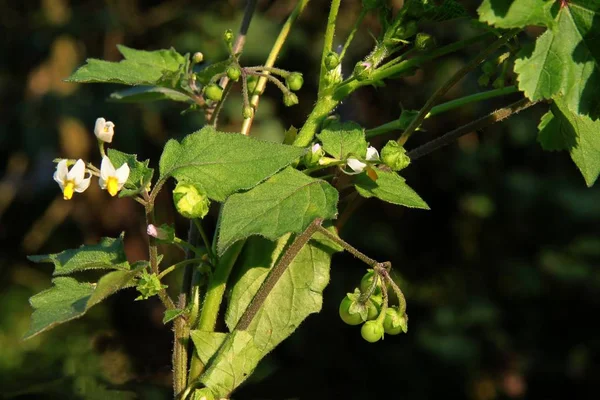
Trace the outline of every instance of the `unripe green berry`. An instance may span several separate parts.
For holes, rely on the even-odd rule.
[[[297,96],[294,94],[290,92],[285,94],[283,99],[284,105],[288,107],[298,104],[299,101]]]
[[[420,32],[416,36],[414,45],[416,50],[421,51],[430,50],[436,46],[435,38],[429,34]]]
[[[403,332],[407,332],[408,326],[407,327],[408,318],[405,314],[401,314],[397,307],[392,307],[387,309],[383,324],[384,330],[386,334],[395,335],[399,334]]]
[[[384,332],[384,328],[382,324],[376,320],[370,321],[365,322],[361,328],[361,336],[367,341],[371,343],[377,342],[383,338]]]
[[[337,53],[333,52],[329,52],[326,57],[324,61],[326,69],[329,71],[333,70],[339,66],[340,62],[339,56]]]
[[[248,119],[253,117],[254,113],[254,108],[251,106],[245,106],[242,111],[242,115],[244,119]]]
[[[233,42],[234,36],[233,32],[231,29],[227,29],[224,33],[223,38],[225,42],[225,43],[230,44]]]
[[[409,165],[411,161],[406,152],[405,148],[394,140],[390,140],[381,150],[381,160],[394,171],[398,171],[405,168]]]
[[[232,65],[228,67],[226,71],[228,78],[232,80],[237,82],[239,80],[241,73],[241,71],[239,67],[235,65]]]
[[[223,89],[219,86],[216,84],[208,84],[204,89],[204,97],[210,100],[215,101],[219,101],[222,99]]]
[[[339,308],[339,314],[342,321],[349,325],[357,325],[362,323],[363,321],[359,313],[350,314],[349,309],[353,302],[347,295],[341,302]]]
[[[366,304],[367,308],[367,321],[374,320],[379,316],[380,311],[380,307],[378,307],[376,303],[371,299],[369,299]]]
[[[195,218],[202,218],[209,212],[210,201],[202,189],[199,188],[192,184],[179,182],[173,192],[173,199],[178,212],[185,217],[190,219]]]
[[[202,62],[204,57],[202,52],[195,52],[193,56],[193,63],[197,64]]]
[[[363,293],[367,293],[370,289],[372,285],[374,277],[376,276],[373,270],[371,268],[362,278],[360,284],[360,291]],[[381,294],[381,280],[378,276],[377,280],[378,279],[377,285],[372,295],[377,295]]]
[[[286,82],[289,89],[293,91],[296,91],[300,90],[303,84],[303,78],[302,74],[297,72],[293,72],[286,78]]]

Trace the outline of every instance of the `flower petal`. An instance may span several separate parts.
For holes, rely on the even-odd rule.
[[[103,131],[104,127],[106,124],[106,120],[103,118],[98,118],[95,123],[94,132],[96,136],[99,136],[102,131]]]
[[[123,165],[116,170],[115,175],[119,184],[119,189],[125,184],[128,178],[130,173],[130,169],[127,163],[124,163]]]
[[[59,185],[61,189],[61,190],[64,188],[64,184],[67,178],[68,173],[67,160],[62,159],[58,164],[57,163],[55,174],[54,172],[53,178]]]
[[[88,178],[84,178],[82,181],[75,185],[75,186],[74,190],[79,193],[81,193],[85,191],[89,186],[91,182],[91,174]]]
[[[67,174],[67,179],[73,181],[76,187],[84,178],[85,174],[85,164],[83,160],[82,159],[78,159],[77,161]]]
[[[363,171],[366,166],[366,164],[354,158],[348,158],[347,160],[347,164],[354,172],[355,173],[360,173]]]
[[[371,161],[378,161],[380,158],[379,154],[376,148],[375,148],[371,146],[367,147],[366,160]]]
[[[314,143],[311,149],[311,151],[313,154],[318,152],[321,148],[321,145],[319,143],[315,143],[315,145]]]
[[[116,174],[115,168],[109,158],[105,156],[102,160],[101,165],[100,173],[100,177],[105,181],[111,176],[115,176]]]

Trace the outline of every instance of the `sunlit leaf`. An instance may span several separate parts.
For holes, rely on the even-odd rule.
[[[412,208],[417,208],[429,210],[429,207],[414,190],[407,185],[404,178],[394,172],[381,169],[377,169],[378,178],[375,182],[364,173],[356,176],[355,183],[355,187],[360,195],[367,198],[376,197],[387,202]]]
[[[332,121],[317,137],[322,143],[323,150],[334,157],[340,159],[346,159],[349,155],[354,155],[360,158],[366,157],[367,145],[364,129],[359,125],[353,122],[347,122],[341,123],[337,121]]]
[[[554,1],[544,0],[484,0],[477,10],[479,15],[480,20],[496,27],[501,28],[518,28],[533,25],[549,26],[552,22],[551,9]]]
[[[108,156],[115,168],[118,168],[124,164],[127,163],[130,169],[130,173],[128,178],[121,191],[119,191],[119,197],[129,197],[137,195],[145,189],[151,182],[154,171],[153,169],[148,167],[149,163],[149,159],[142,162],[137,161],[137,155],[124,153],[113,149],[108,149]]]

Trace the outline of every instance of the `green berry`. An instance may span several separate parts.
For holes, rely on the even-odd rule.
[[[407,332],[408,317],[404,314],[401,315],[399,310],[395,306],[387,309],[383,324],[384,330],[386,334],[395,335],[399,334],[403,332]]]
[[[202,62],[204,57],[202,52],[195,52],[193,56],[193,63],[197,64]]]
[[[303,78],[302,74],[297,72],[293,72],[286,78],[286,82],[289,89],[293,91],[296,91],[300,90],[303,84]]]
[[[299,101],[297,96],[294,94],[290,92],[285,94],[283,99],[284,105],[288,107],[298,104]]]
[[[406,152],[405,148],[394,140],[390,140],[381,150],[381,160],[394,171],[398,171],[405,168],[409,165],[411,161]]]
[[[373,343],[378,341],[383,338],[384,332],[384,328],[382,324],[376,320],[370,321],[365,322],[361,328],[361,335],[367,342]]]
[[[208,84],[204,89],[204,94],[205,98],[206,98],[213,101],[220,101],[222,98],[223,90],[219,85],[215,84]]]
[[[226,71],[228,78],[232,80],[237,82],[239,80],[241,73],[241,71],[239,67],[235,65],[232,65],[228,67]]]
[[[371,299],[369,299],[366,304],[367,308],[367,321],[374,320],[379,316],[380,311],[380,307],[378,307],[376,303]]]
[[[349,310],[353,302],[347,295],[341,302],[339,308],[339,314],[342,321],[349,325],[355,325],[362,324],[363,320],[358,312],[353,314],[350,313]]]
[[[254,114],[254,108],[251,106],[247,106],[243,108],[242,113],[243,118],[246,119],[252,118]]]
[[[416,50],[421,51],[429,50],[435,47],[436,45],[435,38],[429,34],[420,32],[416,36],[414,45]]]
[[[362,278],[360,284],[360,291],[363,293],[367,293],[370,289],[375,275],[374,271],[371,268]],[[381,280],[378,276],[377,280],[378,279],[377,285],[372,295],[377,295],[381,294]]]
[[[326,69],[329,71],[333,70],[339,66],[340,62],[339,56],[337,53],[333,52],[329,52],[324,61]]]

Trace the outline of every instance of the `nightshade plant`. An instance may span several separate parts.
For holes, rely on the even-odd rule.
[[[300,129],[289,128],[281,145],[252,138],[251,125],[266,83],[277,86],[287,107],[299,103],[295,92],[303,86],[303,74],[273,66],[293,24],[310,1],[299,0],[282,28],[264,65],[244,67],[239,60],[256,1],[249,0],[240,32],[225,31],[224,40],[230,54],[227,60],[208,62],[201,53],[183,55],[171,50],[145,51],[118,46],[124,58],[120,63],[90,59],[67,80],[82,83],[117,83],[133,87],[112,95],[112,99],[127,102],[170,100],[187,104],[190,111],[205,112],[207,124],[181,141],[168,140],[156,167],[150,162],[108,147],[119,128],[99,117],[94,128],[102,158],[100,169],[82,160],[58,159],[54,177],[68,201],[95,181],[112,196],[130,197],[143,207],[147,223],[149,261],[128,262],[124,254],[123,235],[55,254],[31,256],[30,261],[54,263],[53,287],[30,298],[34,311],[27,338],[85,314],[87,310],[122,288],[136,287],[140,301],[157,295],[165,306],[164,323],[174,324],[173,386],[176,399],[229,398],[268,352],[289,336],[308,315],[319,311],[333,253],[346,250],[364,262],[369,269],[360,284],[341,301],[339,311],[343,322],[359,326],[364,339],[371,343],[408,330],[407,304],[400,288],[390,277],[391,263],[372,260],[339,237],[331,222],[346,217],[355,210],[357,199],[373,197],[401,206],[425,210],[429,207],[399,173],[421,157],[456,140],[459,136],[487,127],[539,102],[548,109],[539,122],[539,142],[545,150],[567,150],[589,187],[595,183],[600,171],[600,2],[593,0],[483,0],[473,23],[479,33],[465,40],[437,47],[435,37],[422,31],[423,22],[437,22],[470,17],[458,1],[408,0],[394,14],[383,0],[365,0],[353,28],[338,47],[333,46],[340,0],[332,0],[324,36],[316,103]],[[383,86],[386,81],[409,75],[424,64],[482,42],[484,48],[434,92],[420,110],[403,110],[397,120],[369,129],[331,115],[345,98],[366,85]],[[521,92],[522,99],[407,152],[404,146],[427,119],[470,103]],[[177,183],[172,193],[175,209],[191,221],[188,239],[178,238],[174,228],[154,219],[155,198],[170,179]],[[375,14],[383,26],[371,52],[347,71],[346,52],[366,15]],[[218,117],[229,92],[241,88],[243,125],[239,132],[219,132]],[[451,87],[472,71],[480,72],[479,84],[489,89],[441,104],[440,100]],[[157,243],[183,247],[188,257],[173,265],[163,266]],[[532,49],[522,48],[517,39],[527,25],[545,28]],[[220,209],[214,238],[207,237],[202,221],[211,205]],[[181,291],[165,286],[163,277],[180,268],[185,270]],[[368,144],[369,138],[399,131],[399,135],[378,150]],[[91,268],[109,271],[95,282],[81,281],[77,273]],[[226,288],[230,293],[224,315],[218,315]],[[340,196],[352,192],[351,200],[338,210]],[[214,331],[218,318],[225,319],[226,332]],[[234,267],[242,273],[236,282],[230,273]]]

